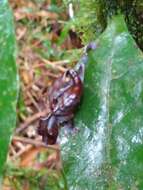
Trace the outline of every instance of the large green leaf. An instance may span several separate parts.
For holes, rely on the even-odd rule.
[[[18,84],[17,71],[15,61],[15,37],[13,21],[13,17],[10,9],[6,0],[1,0],[0,3],[0,179],[1,179],[3,172],[4,165],[5,163],[8,150],[8,147],[10,140],[11,135],[15,126],[16,116],[16,102],[17,98]]]
[[[97,49],[89,54],[89,61],[86,70],[84,96],[82,104],[76,118],[76,125],[80,128],[80,132],[75,136],[67,140],[63,141],[63,151],[64,169],[67,176],[68,185],[70,190],[112,190],[143,189],[143,55],[136,45],[128,31],[122,16],[115,16],[110,22],[107,28],[97,41]]]

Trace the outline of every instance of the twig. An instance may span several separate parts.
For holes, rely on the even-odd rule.
[[[14,154],[15,156],[16,152],[12,144],[10,144],[10,152],[11,152],[13,156]]]
[[[51,149],[55,150],[59,150],[59,149],[57,145],[47,145],[44,143],[43,143],[40,141],[35,140],[23,137],[15,136],[13,137],[13,141],[19,141],[24,143],[31,144],[35,146],[40,146]]]
[[[66,59],[68,60],[63,60],[50,62],[53,64],[60,65],[62,65],[70,63],[70,60]]]
[[[26,152],[32,148],[32,145],[31,144],[27,144],[29,145],[25,146],[25,148],[20,150],[20,151],[17,152],[14,156],[10,157],[10,160],[14,160],[19,157]]]
[[[33,104],[38,111],[40,111],[40,109],[37,103],[34,98],[29,91],[25,92],[27,93],[27,95],[30,99]]]
[[[56,67],[54,63],[53,65],[53,62],[51,62],[43,58],[40,59],[48,65],[55,69],[57,69],[61,71],[61,72],[65,72],[67,69],[57,64],[56,63]]]
[[[52,62],[43,58],[41,58],[44,63],[41,63],[37,65],[34,65],[33,68],[41,67],[45,66],[45,63],[53,66],[56,65],[56,66],[60,66],[70,63],[70,60],[64,60],[56,61],[52,61]]]
[[[45,77],[49,76],[47,77],[57,78],[61,75],[57,74],[55,74],[48,71],[46,71],[46,73],[41,76]]]
[[[41,112],[39,112],[35,114],[30,117],[29,116],[23,124],[22,123],[20,127],[16,129],[15,133],[17,134],[21,132],[26,129],[29,125],[30,124],[41,117],[42,116],[44,116],[49,113],[49,110],[45,109],[47,110],[45,110]]]

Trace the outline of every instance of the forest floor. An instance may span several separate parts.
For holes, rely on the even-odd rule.
[[[22,0],[11,0],[10,3],[14,13],[16,32],[16,37],[18,49],[17,64],[19,69],[20,81],[20,92],[17,111],[18,118],[17,119],[17,126],[10,147],[8,159],[9,167],[8,173],[5,178],[3,190],[15,190],[19,189],[30,190],[32,189],[30,179],[35,177],[29,175],[28,170],[30,167],[40,172],[44,168],[50,170],[52,172],[56,170],[58,171],[61,169],[62,165],[60,154],[60,147],[58,144],[51,146],[47,146],[42,142],[41,137],[37,133],[37,128],[39,123],[39,119],[41,116],[45,116],[49,113],[48,96],[48,90],[54,80],[60,76],[64,72],[75,64],[79,57],[81,45],[81,42],[74,30],[74,29],[66,30],[66,26],[68,25],[70,18],[69,19],[68,8],[59,0],[54,4],[49,0],[41,0],[43,1],[33,0],[28,1]],[[16,168],[18,167],[22,173],[20,176]]]

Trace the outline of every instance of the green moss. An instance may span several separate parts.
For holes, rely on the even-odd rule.
[[[106,19],[104,7],[104,3],[103,1],[95,0],[89,1],[79,0],[79,4],[75,3],[76,7],[75,5],[76,12],[75,10],[75,20],[74,22],[76,29],[81,37],[83,44],[87,44],[88,42],[93,40],[97,38],[101,32],[105,29],[106,25]]]
[[[29,184],[29,186],[30,190],[41,190],[39,189],[46,190],[66,190],[68,189],[63,171],[50,170],[49,170],[45,168],[39,170],[35,170],[31,168],[18,168],[18,166],[14,166],[13,164],[9,162],[7,165],[7,167],[5,169],[5,176],[9,182],[12,188],[17,190],[21,190],[25,185],[25,184]]]
[[[97,38],[102,31],[106,28],[108,19],[117,14],[120,13],[124,14],[127,25],[130,32],[140,48],[143,49],[143,13],[142,15],[143,9],[143,1],[137,0],[85,0],[72,0],[69,2],[73,2],[75,12],[75,16],[74,25],[82,40],[83,44],[87,44],[88,42],[93,40]],[[63,1],[68,5],[69,1],[65,0]]]

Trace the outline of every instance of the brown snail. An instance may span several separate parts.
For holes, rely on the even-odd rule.
[[[48,116],[44,118],[41,118],[39,123],[38,132],[42,137],[43,142],[47,144],[54,144],[56,143],[59,132],[60,126],[65,127],[67,128],[69,132],[73,133],[76,129],[74,126],[73,120],[75,111],[77,107],[80,102],[81,97],[83,93],[83,85],[84,73],[85,65],[87,61],[87,52],[81,59],[77,65],[75,69],[70,69],[65,72],[62,76],[55,80],[54,84],[51,87],[49,91],[49,96],[50,112]],[[89,44],[86,49],[86,53],[89,49],[95,49],[95,44]]]

